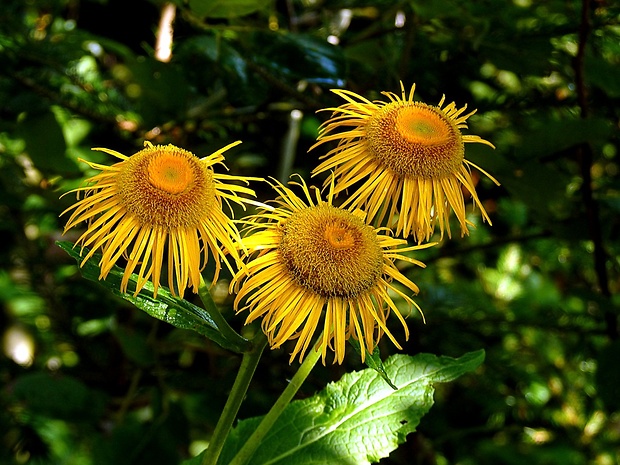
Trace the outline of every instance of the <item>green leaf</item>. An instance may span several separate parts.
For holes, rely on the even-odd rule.
[[[189,6],[193,13],[202,18],[233,18],[247,15],[267,8],[274,0],[189,0]]]
[[[597,359],[596,384],[599,395],[605,406],[609,412],[620,410],[620,370],[618,370],[618,361],[620,357],[620,341],[614,341],[602,349]]]
[[[294,80],[303,80],[324,85],[339,87],[343,86],[346,73],[346,62],[341,48],[335,46],[320,38],[305,34],[256,31],[248,35],[245,44],[251,54],[253,62],[277,75],[281,75]]]
[[[58,172],[73,173],[78,173],[79,171],[75,162],[66,157],[66,145],[62,130],[54,114],[50,111],[42,114],[34,115],[28,115],[19,125],[18,133],[25,141],[27,153],[37,168],[45,172],[60,173]]]
[[[375,370],[385,381],[389,386],[396,390],[398,389],[393,383],[388,376],[383,365],[378,346],[376,346],[372,354],[366,351],[365,358],[365,362],[368,367]],[[358,341],[352,338],[349,339],[350,344],[354,347],[355,351],[361,356],[361,347]]]
[[[466,354],[457,359],[429,354],[420,354],[415,356],[397,355],[391,357],[383,364],[387,375],[399,389],[394,391],[373,368],[346,374],[340,381],[329,384],[324,390],[310,398],[289,404],[247,465],[281,465],[293,463],[297,465],[337,464],[369,464],[389,455],[400,444],[404,442],[407,435],[415,430],[421,419],[433,405],[433,383],[451,381],[479,366],[484,358],[484,350]],[[218,463],[228,464],[260,422],[261,418],[254,418],[239,423],[229,437]]]
[[[146,335],[131,331],[125,327],[119,326],[113,330],[113,333],[117,339],[126,357],[141,367],[151,367],[155,362],[155,353],[153,349],[149,344]]]
[[[611,63],[603,59],[594,57],[587,55],[585,62],[586,69],[585,76],[590,82],[601,89],[609,96],[615,98],[620,97],[620,71],[617,63]]]
[[[596,143],[607,139],[613,134],[613,127],[606,118],[590,118],[586,119],[576,118],[561,120],[551,119],[534,121],[536,126],[531,131],[522,133],[520,143],[517,149],[517,155],[520,160],[548,156],[587,142]]]
[[[515,162],[512,170],[496,174],[501,181],[503,186],[512,194],[513,198],[519,199],[526,203],[533,213],[539,214],[539,221],[543,223],[555,221],[555,215],[550,215],[550,211],[561,210],[561,206],[566,200],[566,180],[564,175],[553,168],[542,164],[530,161]]]
[[[183,69],[171,63],[163,63],[153,59],[147,59],[139,56],[136,60],[127,61],[126,65],[131,74],[131,95],[136,101],[136,107],[140,110],[140,114],[147,124],[156,124],[163,118],[176,118],[184,111],[191,96],[190,87],[185,78]]]
[[[103,414],[105,403],[103,394],[90,389],[79,380],[67,375],[54,376],[45,372],[35,372],[22,375],[16,381],[12,389],[12,394],[26,405],[30,412],[48,417],[76,421],[96,420]]]
[[[138,295],[120,292],[120,288],[123,272],[121,268],[114,266],[105,280],[99,280],[100,268],[97,264],[101,258],[101,254],[94,254],[85,264],[78,248],[76,249],[69,241],[62,241],[56,243],[80,264],[80,270],[83,276],[92,281],[98,282],[114,294],[128,301],[151,316],[179,328],[193,330],[218,344],[225,349],[240,353],[247,351],[251,342],[246,339],[239,337],[239,341],[233,341],[225,337],[221,332],[217,324],[205,310],[185,300],[172,295],[168,288],[159,287],[157,299],[152,298],[153,286],[149,281]],[[134,288],[138,277],[132,273],[128,288]]]

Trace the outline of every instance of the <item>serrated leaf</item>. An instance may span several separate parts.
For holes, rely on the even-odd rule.
[[[123,272],[121,268],[114,266],[105,280],[99,280],[100,268],[97,264],[101,258],[101,254],[94,254],[87,262],[82,265],[83,259],[79,251],[79,247],[75,248],[72,243],[65,241],[59,241],[58,245],[81,265],[80,269],[81,273],[85,278],[99,283],[114,294],[128,301],[151,316],[179,328],[193,330],[213,341],[225,349],[240,353],[247,351],[251,342],[242,338],[238,341],[231,341],[224,336],[215,322],[205,310],[185,300],[174,296],[166,287],[159,287],[157,299],[152,298],[153,286],[149,281],[138,295],[120,292],[120,288]],[[137,275],[133,274],[129,282],[128,289],[135,289]]]
[[[380,353],[378,346],[374,349],[372,354],[366,351],[365,358],[365,362],[368,367],[375,370],[384,380],[389,386],[396,390],[398,389],[389,378],[386,371],[381,358]],[[361,347],[358,341],[350,337],[349,342],[354,348],[357,353],[361,356]]]
[[[362,465],[376,462],[386,456],[404,442],[407,435],[415,430],[421,419],[433,405],[433,383],[451,381],[479,366],[484,359],[484,350],[465,354],[457,359],[429,354],[420,354],[416,356],[395,355],[386,360],[384,366],[388,376],[399,389],[394,391],[374,369],[368,369],[346,374],[340,381],[329,384],[324,390],[310,398],[293,402],[286,407],[278,420],[249,461],[247,465],[282,465],[351,464]],[[260,417],[240,422],[230,435],[218,463],[227,465],[261,421]]]

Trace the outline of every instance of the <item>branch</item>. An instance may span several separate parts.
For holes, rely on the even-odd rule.
[[[586,219],[589,230],[589,234],[594,246],[593,261],[599,289],[602,295],[607,298],[611,298],[607,268],[608,255],[604,247],[598,204],[594,198],[593,194],[591,170],[594,158],[592,148],[589,143],[582,143],[576,149],[576,153],[580,166],[583,182],[581,191],[583,203],[586,210]],[[591,0],[582,0],[581,19],[578,37],[579,37],[578,50],[574,62],[577,97],[580,110],[581,118],[586,119],[589,114],[584,68],[587,41],[591,30],[590,16]],[[613,341],[619,338],[617,315],[608,309],[605,313],[605,320],[607,328],[607,334]]]

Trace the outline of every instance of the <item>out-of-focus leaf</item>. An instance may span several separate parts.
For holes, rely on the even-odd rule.
[[[224,86],[231,103],[245,107],[259,104],[263,102],[269,87],[261,80],[257,80],[253,74],[248,68],[246,60],[230,42],[221,37],[212,35],[202,35],[181,42],[175,51],[175,59],[178,63],[182,63],[186,71],[186,78],[202,93],[208,95],[208,101],[201,103],[210,110],[218,110],[222,95],[213,94],[213,87]]]
[[[114,266],[105,280],[99,280],[100,268],[97,264],[101,258],[101,254],[95,254],[84,264],[83,258],[70,242],[63,241],[56,243],[81,265],[80,271],[84,277],[92,281],[98,282],[114,294],[130,302],[151,316],[182,329],[191,329],[215,342],[225,349],[241,353],[248,348],[250,341],[242,338],[238,341],[232,341],[223,336],[216,323],[205,310],[171,294],[169,290],[163,287],[159,288],[157,299],[152,298],[153,286],[149,281],[137,296],[132,293],[121,293],[120,285],[124,271],[118,267]],[[127,289],[135,289],[137,275],[132,275]]]
[[[170,63],[162,63],[153,59],[148,59],[141,57],[126,64],[131,74],[131,83],[126,87],[131,98],[135,99],[141,109],[141,115],[147,123],[157,124],[161,122],[163,118],[176,118],[187,105],[189,96],[189,87],[184,76],[184,71]]]
[[[467,9],[465,7],[466,3],[453,0],[417,0],[409,2],[415,13],[425,18],[433,18],[462,17],[467,13]]]
[[[614,341],[606,346],[600,353],[597,360],[596,382],[598,393],[609,412],[620,410],[620,370],[618,370],[618,360],[620,360],[620,341]]]
[[[466,354],[457,359],[426,354],[414,356],[396,355],[387,359],[384,365],[387,375],[398,386],[397,390],[392,389],[373,368],[345,374],[340,381],[328,384],[324,390],[310,398],[290,403],[249,461],[247,465],[286,464],[306,465],[317,464],[369,464],[389,455],[397,446],[405,441],[407,435],[415,430],[421,419],[429,410],[433,404],[434,383],[449,382],[478,367],[484,359],[484,350]],[[228,464],[259,423],[260,417],[240,422],[230,435],[218,463]]]
[[[141,333],[129,331],[127,328],[121,326],[114,329],[113,332],[127,357],[139,366],[146,367],[153,365],[155,361],[155,354],[153,348],[148,343],[146,336]]]
[[[306,34],[265,32],[261,31],[252,34],[247,38],[246,45],[252,52],[252,61],[258,65],[266,68],[277,75],[282,75],[290,79],[301,79],[330,86],[340,87],[344,85],[346,65],[341,48],[333,46],[326,41]]]
[[[266,8],[273,3],[273,0],[189,0],[189,7],[196,16],[203,18],[234,18],[247,15]]]
[[[92,455],[92,465],[98,465],[125,464],[129,463],[139,465],[176,464],[180,462],[181,452],[189,440],[188,435],[187,420],[180,408],[175,402],[170,401],[165,413],[158,416],[154,421],[141,423],[132,418],[119,424],[106,434],[96,436],[94,441]]]
[[[520,76],[527,75],[543,75],[549,72],[549,58],[554,50],[549,37],[543,35],[537,36],[528,36],[512,37],[509,39],[503,37],[499,38],[489,34],[484,40],[481,45],[480,50],[493,65],[499,69],[512,71],[516,73]]]
[[[75,162],[65,156],[66,150],[66,145],[62,130],[56,118],[52,112],[44,112],[46,113],[35,115],[30,115],[20,122],[18,129],[19,135],[24,139],[27,152],[36,167],[42,171],[55,173],[64,172],[78,173],[79,170]]]
[[[525,132],[520,135],[520,143],[516,150],[520,160],[552,155],[582,143],[591,142],[599,142],[609,137],[613,129],[608,120],[601,118],[577,119],[535,121],[536,127],[529,132]]]
[[[504,187],[510,191],[512,195],[525,203],[531,208],[532,212],[538,214],[541,221],[547,222],[554,220],[554,216],[549,213],[555,209],[558,210],[566,200],[565,195],[566,181],[560,173],[540,163],[530,161],[513,165],[513,171],[496,174]]]
[[[19,400],[24,402],[31,412],[53,418],[69,420],[81,420],[96,419],[103,413],[104,401],[102,395],[90,389],[80,381],[69,376],[55,376],[42,372],[36,372],[20,376],[13,387],[13,395]]]
[[[591,83],[598,87],[611,97],[620,97],[620,67],[615,63],[611,63],[601,58],[598,58],[587,56],[585,62],[585,76]]]

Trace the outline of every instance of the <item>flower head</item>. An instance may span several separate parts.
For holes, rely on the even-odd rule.
[[[463,115],[467,107],[457,108],[454,102],[444,106],[444,96],[436,107],[413,100],[415,84],[407,95],[401,82],[402,96],[389,92],[382,92],[390,101],[370,101],[350,91],[344,90],[332,90],[336,94],[348,102],[336,108],[329,108],[334,114],[321,127],[317,141],[313,148],[330,141],[338,141],[338,146],[319,158],[323,159],[312,175],[332,170],[336,179],[335,194],[342,192],[361,182],[361,186],[342,205],[366,209],[370,223],[374,220],[380,225],[387,216],[387,226],[396,228],[396,235],[412,235],[419,243],[430,238],[437,223],[443,237],[444,230],[450,238],[449,216],[453,210],[460,224],[462,235],[467,234],[470,222],[466,218],[463,187],[470,193],[473,201],[480,209],[483,219],[490,223],[490,219],[478,197],[470,171],[470,166],[475,167],[496,183],[494,178],[464,157],[464,143],[481,143],[493,147],[491,143],[474,135],[462,135],[461,130],[467,128],[467,120],[476,110]]]
[[[65,232],[82,222],[87,222],[87,228],[75,244],[90,248],[82,263],[83,265],[98,250],[102,252],[100,279],[104,279],[122,255],[127,261],[121,284],[121,291],[126,292],[131,274],[136,272],[138,276],[135,294],[139,293],[149,279],[153,282],[155,298],[160,286],[162,270],[167,264],[168,284],[172,292],[182,297],[186,288],[190,287],[197,293],[201,272],[211,254],[215,260],[215,283],[221,270],[221,260],[234,273],[226,255],[230,254],[235,261],[239,260],[237,249],[239,234],[233,222],[222,210],[222,200],[242,205],[251,201],[238,195],[255,195],[251,189],[227,181],[246,181],[244,178],[214,173],[213,166],[224,161],[223,152],[237,143],[232,144],[200,160],[190,152],[173,145],[157,146],[145,141],[145,148],[129,157],[110,149],[96,148],[122,160],[110,166],[89,162],[90,167],[102,172],[86,180],[89,185],[70,191],[78,193],[78,201],[64,212],[73,211],[63,231]]]
[[[291,355],[291,361],[298,355],[302,359],[321,320],[324,328],[320,343],[324,364],[328,347],[335,352],[334,362],[342,363],[345,352],[345,341],[351,337],[359,341],[363,360],[366,351],[372,352],[384,332],[399,349],[398,343],[386,325],[387,318],[392,311],[400,321],[408,338],[408,328],[393,299],[393,295],[399,295],[409,307],[419,308],[409,296],[397,287],[397,282],[415,294],[419,288],[398,270],[394,263],[397,258],[423,267],[423,263],[402,254],[425,246],[406,246],[406,240],[393,238],[366,224],[363,212],[332,206],[333,195],[331,189],[326,202],[322,200],[318,189],[314,200],[302,179],[300,183],[291,183],[301,188],[306,199],[300,198],[289,188],[279,183],[272,185],[279,195],[274,207],[263,207],[262,212],[249,218],[250,227],[243,241],[250,257],[245,268],[239,271],[230,286],[238,290],[234,305],[238,311],[249,310],[246,324],[262,317],[262,326],[272,348],[278,348],[289,339],[298,339]],[[244,307],[240,308],[242,299],[247,299]]]

